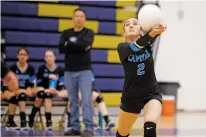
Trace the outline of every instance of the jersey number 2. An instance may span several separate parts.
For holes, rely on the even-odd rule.
[[[145,64],[143,63],[139,64],[137,66],[137,75],[144,75],[145,74],[144,67],[145,69]]]

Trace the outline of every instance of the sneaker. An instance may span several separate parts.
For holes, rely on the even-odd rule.
[[[94,131],[97,131],[101,129],[101,127],[96,124],[94,124]]]
[[[48,131],[49,130],[53,130],[52,127],[52,122],[51,121],[47,121],[46,124],[46,130]]]
[[[72,127],[68,126],[70,127],[66,127],[64,130],[64,132],[66,132],[72,129]]]
[[[19,130],[19,128],[14,121],[9,121],[6,127],[6,129],[11,130]]]
[[[91,131],[84,131],[86,132],[82,133],[81,137],[93,137],[94,135],[95,134]]]
[[[32,129],[34,125],[34,116],[33,118],[30,114],[29,117],[29,127]]]
[[[77,131],[71,128],[63,134],[66,136],[80,136],[81,135],[80,131]]]
[[[21,124],[21,130],[24,130],[22,131],[27,130],[28,130],[27,123],[26,121],[22,121]]]
[[[114,122],[110,120],[106,125],[105,130],[109,131],[110,129],[111,131],[111,128],[115,127],[115,123]]]

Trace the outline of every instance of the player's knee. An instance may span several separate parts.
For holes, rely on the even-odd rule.
[[[116,136],[117,137],[128,137],[129,135],[130,134],[122,135],[124,134],[121,135],[117,129]]]
[[[18,100],[21,101],[26,101],[26,97],[27,97],[25,93],[21,93],[20,95],[19,93]]]
[[[44,99],[45,93],[45,91],[43,89],[42,91],[40,91],[37,93],[37,97],[41,99]]]
[[[156,137],[156,124],[153,122],[145,122],[144,125],[144,137]]]
[[[156,123],[156,122],[158,119],[158,117],[153,115],[148,115],[150,116],[146,116],[145,119],[146,123],[148,121],[155,123]]]
[[[44,98],[50,99],[54,97],[53,96],[51,93],[45,93]]]
[[[100,95],[96,98],[96,102],[99,103],[103,102],[104,100],[102,96]]]
[[[13,104],[17,104],[18,103],[18,99],[17,96],[15,96],[11,97],[9,100],[8,99],[9,103]]]

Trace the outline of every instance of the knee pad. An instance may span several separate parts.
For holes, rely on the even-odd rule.
[[[43,99],[44,99],[45,91],[41,90],[43,91],[40,91],[37,93],[37,97]]]
[[[44,98],[53,98],[53,95],[50,93],[45,93]]]
[[[156,124],[152,122],[148,122],[144,123],[144,137],[156,137]]]
[[[125,136],[120,135],[118,131],[116,133],[116,137],[128,137],[129,135],[129,134]]]
[[[99,103],[103,102],[104,100],[102,96],[100,95],[96,98],[96,102]]]
[[[14,96],[9,99],[9,103],[13,104],[17,104],[18,103],[18,99],[17,96]]]
[[[26,101],[26,97],[27,97],[25,93],[21,93],[18,97],[18,100],[21,101]]]

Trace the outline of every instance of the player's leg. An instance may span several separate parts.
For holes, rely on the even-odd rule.
[[[27,99],[26,90],[24,89],[20,89],[19,91],[18,98],[19,102],[18,102],[20,113],[21,128],[23,130],[27,129],[26,126],[27,122],[26,121],[26,115],[25,111],[26,103],[26,97]]]
[[[138,117],[140,115],[133,113],[129,113],[124,111],[120,109],[118,122],[118,126],[117,130],[116,137],[128,137],[131,131],[132,127],[134,123]]]
[[[32,96],[35,98],[33,108],[32,106],[31,114],[29,116],[29,127],[33,128],[31,127],[33,127],[34,121],[36,114],[40,109],[41,106],[43,102],[45,93],[44,88],[40,87],[36,87],[38,88],[33,88],[31,89],[32,93]]]
[[[68,92],[68,91],[64,89],[58,92],[57,93],[55,97],[60,98],[68,98],[69,97]]]
[[[14,115],[16,111],[16,107],[18,103],[18,99],[16,95],[13,93],[7,90],[6,91],[5,90],[3,94],[4,98],[4,99],[8,100],[9,104],[8,108],[9,114],[8,119],[8,123],[7,127],[15,129],[17,128],[17,126],[14,120]]]
[[[162,105],[160,100],[158,99],[152,99],[148,101],[144,107],[144,137],[156,137],[156,125],[158,121],[161,114],[162,109]]]
[[[115,123],[109,119],[107,107],[106,107],[103,97],[99,92],[93,91],[92,94],[92,98],[93,102],[97,103],[98,107],[99,110],[105,121],[106,125],[106,130],[110,130],[111,128],[115,126]]]
[[[51,115],[52,109],[52,98],[55,96],[51,93],[45,92],[44,103],[45,114],[46,120],[46,124],[47,130],[52,130],[52,113]]]

